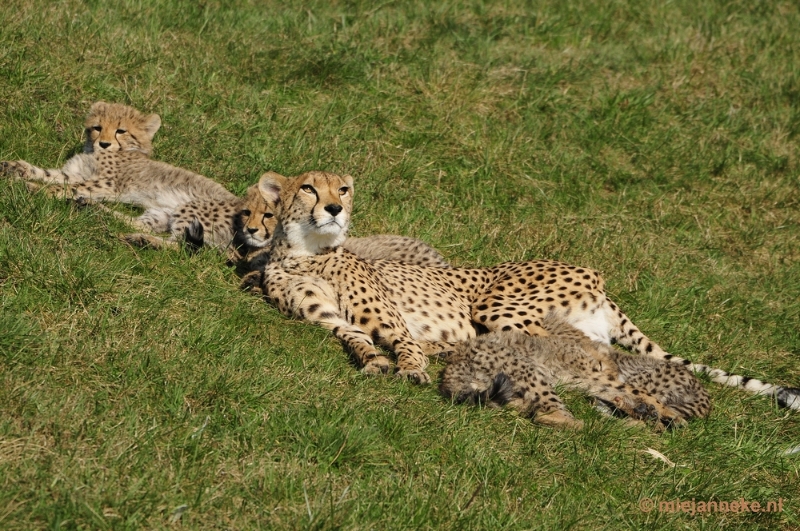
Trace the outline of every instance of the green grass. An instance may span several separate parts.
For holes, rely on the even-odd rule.
[[[205,174],[240,193],[268,168],[290,176],[312,168],[351,173],[357,181],[353,234],[396,233],[424,238],[460,266],[533,258],[558,259],[602,270],[613,298],[649,337],[680,356],[784,384],[800,385],[800,9],[795,2],[496,1],[388,2],[147,1],[7,0],[0,12],[0,160],[19,159],[54,168],[81,149],[81,120],[94,100],[120,101],[161,115],[164,125],[155,139],[156,158]],[[2,181],[0,196],[0,529],[129,529],[182,527],[194,529],[800,529],[800,456],[778,455],[800,441],[800,417],[761,398],[709,383],[714,409],[710,418],[661,436],[601,417],[579,395],[568,395],[570,406],[588,427],[577,433],[554,432],[505,411],[454,406],[439,397],[435,388],[360,376],[327,331],[292,320],[237,289],[237,277],[217,254],[135,251],[115,238],[127,228],[100,211],[27,194],[23,185]],[[638,509],[641,499],[784,501],[781,514],[661,514]],[[652,447],[679,465],[674,469],[644,453]]]

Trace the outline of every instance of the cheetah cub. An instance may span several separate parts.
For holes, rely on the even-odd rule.
[[[177,248],[181,239],[197,248],[208,245],[227,252],[228,258],[233,262],[237,262],[248,253],[257,253],[269,245],[276,223],[271,205],[266,204],[259,183],[249,187],[242,198],[235,197],[231,200],[197,200],[188,202],[173,210],[164,212],[165,218],[162,223],[150,227],[151,231],[171,233],[169,237],[165,238],[149,233],[135,233],[123,235],[124,240],[139,247],[164,248]]]
[[[446,356],[447,365],[441,374],[440,393],[456,402],[508,404],[524,414],[534,416],[536,422],[556,427],[579,428],[584,424],[573,417],[554,390],[556,385],[582,390],[637,420],[656,420],[656,430],[686,421],[692,417],[706,417],[710,410],[710,400],[701,383],[684,367],[666,361],[623,353],[599,342],[594,342],[562,320],[547,316],[541,324],[551,335],[544,337],[533,337],[515,332],[494,332],[456,345],[454,351]]]
[[[80,202],[110,201],[140,206],[146,211],[136,218],[114,211],[109,211],[138,230],[150,234],[173,232],[169,240],[152,239],[137,235],[131,237],[131,241],[153,245],[169,245],[177,239],[191,222],[190,215],[194,216],[210,236],[205,239],[221,248],[230,244],[230,205],[238,204],[240,200],[221,185],[199,174],[150,159],[153,137],[160,127],[160,117],[155,114],[145,115],[127,105],[96,102],[91,108],[85,122],[86,140],[83,153],[74,156],[60,169],[41,169],[24,161],[0,162],[0,173],[26,181],[31,189],[38,189],[40,184],[53,185],[48,190],[53,196],[73,199]]]
[[[353,177],[311,171],[290,180],[275,173],[265,189],[272,189],[273,202],[280,201],[277,226],[270,250],[271,257],[263,276],[262,290],[283,312],[324,325],[336,334],[367,373],[388,372],[390,362],[376,351],[374,342],[397,354],[397,374],[421,383],[428,383],[426,354],[447,350],[446,344],[473,339],[477,328],[488,331],[516,331],[532,336],[547,336],[541,320],[550,313],[572,325],[592,340],[606,344],[617,343],[641,355],[681,364],[694,371],[708,373],[714,381],[762,394],[774,394],[780,405],[800,410],[800,389],[775,386],[701,365],[668,354],[654,342],[648,339],[606,295],[602,276],[591,269],[548,260],[537,260],[479,268],[433,268],[386,260],[364,261],[340,246],[345,241],[352,203]]]

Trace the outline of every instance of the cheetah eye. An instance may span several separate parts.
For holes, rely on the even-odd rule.
[[[307,193],[315,193],[313,186],[309,185],[302,185],[301,188],[301,190]]]
[[[274,217],[274,214],[272,213],[266,212],[263,217],[266,219],[268,219]]]
[[[118,129],[116,132],[116,134],[125,134],[127,131],[124,129]]]
[[[246,216],[250,216],[251,215],[251,211],[247,209],[241,211],[242,215]]]
[[[102,130],[102,127],[98,125],[92,127],[93,130],[99,132]]]
[[[346,187],[341,187],[339,190],[340,195],[342,196],[347,194],[349,190],[349,188],[345,186]]]

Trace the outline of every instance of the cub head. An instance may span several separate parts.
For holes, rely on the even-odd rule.
[[[318,254],[324,249],[337,247],[345,241],[352,208],[353,178],[349,175],[341,176],[326,172],[312,171],[293,178],[286,178],[273,172],[263,175],[258,186],[263,197],[269,203],[275,205],[278,222],[275,232],[275,239],[285,240],[294,256]]]
[[[134,108],[116,103],[111,104],[100,101],[93,104],[85,121],[86,138],[84,148],[84,153],[92,153],[137,150],[149,155],[152,149],[152,138],[158,130],[161,124],[161,118],[156,114],[144,115]]]
[[[261,191],[260,182],[248,188],[240,210],[234,218],[236,245],[252,248],[262,248],[269,245],[278,222],[276,215],[277,204],[267,200]],[[265,174],[261,179],[265,179],[270,174]]]

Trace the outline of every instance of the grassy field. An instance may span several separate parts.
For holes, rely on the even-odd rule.
[[[239,194],[268,168],[290,176],[312,168],[351,173],[357,179],[353,234],[397,233],[423,238],[460,266],[533,258],[559,259],[603,271],[611,296],[646,334],[676,355],[783,384],[800,385],[800,8],[796,2],[592,1],[310,2],[126,0],[6,0],[0,12],[0,160],[20,159],[55,168],[81,149],[82,119],[93,100],[119,101],[160,115],[164,124],[155,139],[155,158],[214,177]],[[27,193],[22,184],[3,180],[0,191],[0,529],[718,529],[800,529],[800,455],[780,455],[800,442],[800,414],[779,409],[771,400],[708,383],[714,406],[711,417],[662,436],[602,417],[579,395],[567,395],[570,406],[588,427],[574,434],[538,427],[508,411],[453,406],[428,387],[359,375],[329,332],[292,320],[237,288],[238,278],[218,254],[134,250],[116,239],[127,227],[103,212]],[[645,500],[783,501],[781,513],[674,514],[640,509]],[[645,452],[650,448],[666,455],[674,467]]]

